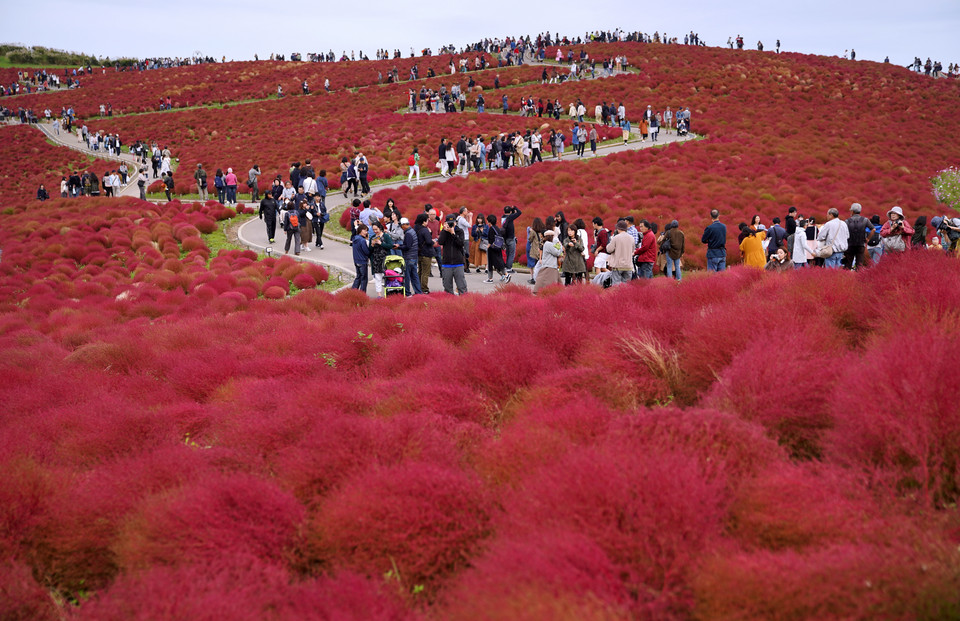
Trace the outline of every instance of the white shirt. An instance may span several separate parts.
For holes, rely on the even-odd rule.
[[[831,244],[835,252],[842,252],[846,251],[848,247],[849,231],[846,222],[838,218],[834,218],[823,225],[817,238],[819,241]]]

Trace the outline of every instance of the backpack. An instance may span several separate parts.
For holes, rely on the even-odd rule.
[[[417,163],[416,162],[414,155],[410,155],[408,159],[408,166],[413,166]]]
[[[223,178],[222,176],[219,176],[215,177],[215,187],[219,189],[224,187],[224,183]]]
[[[288,211],[286,219],[287,221],[288,230],[294,230],[298,229],[300,225],[298,216],[296,212],[292,211]]]

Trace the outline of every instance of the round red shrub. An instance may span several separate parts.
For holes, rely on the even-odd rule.
[[[293,497],[267,481],[248,475],[235,474],[221,477],[208,477],[188,486],[170,490],[143,502],[122,527],[116,550],[120,567],[133,568],[146,567],[158,563],[173,565],[186,563],[227,553],[250,554],[265,560],[280,561],[286,554],[304,514],[303,507]]]
[[[393,467],[373,469],[346,482],[325,500],[320,510],[309,523],[305,533],[311,558],[327,563],[336,568],[345,568],[376,576],[395,570],[408,588],[423,584],[432,590],[444,578],[466,565],[482,540],[489,534],[489,520],[492,507],[478,480],[462,471],[424,463],[409,463]]]
[[[286,297],[287,293],[284,289],[278,286],[271,286],[265,288],[263,292],[264,297],[270,299],[281,299]]]

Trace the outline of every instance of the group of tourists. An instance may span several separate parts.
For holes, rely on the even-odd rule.
[[[812,266],[856,270],[878,262],[883,256],[918,249],[942,250],[956,255],[960,246],[960,219],[937,215],[928,222],[926,216],[918,216],[911,227],[900,206],[893,206],[884,216],[875,213],[868,219],[862,215],[862,205],[853,202],[845,221],[837,208],[828,209],[825,221],[819,224],[816,216],[799,214],[795,207],[790,207],[783,222],[779,217],[774,217],[769,228],[763,224],[759,215],[755,215],[749,224],[740,222],[738,240],[742,264],[760,269],[780,271],[804,268]],[[714,221],[705,231],[701,241],[708,246],[708,270],[717,271],[724,269],[726,254],[726,227],[719,222],[719,215],[715,210],[712,214]]]
[[[74,171],[71,175],[62,177],[60,184],[60,196],[64,198],[77,198],[82,196],[91,197],[103,196],[108,197],[117,197],[129,181],[129,171],[126,163],[121,163],[117,169],[107,171],[101,176],[88,170],[81,173]],[[44,185],[40,184],[36,197],[39,201],[49,199],[49,194]]]

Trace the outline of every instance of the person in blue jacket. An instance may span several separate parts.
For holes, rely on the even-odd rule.
[[[368,281],[368,266],[370,254],[370,250],[368,238],[368,225],[358,224],[357,234],[354,238],[352,243],[353,253],[353,259],[357,274],[351,288],[360,290],[366,293]]]

